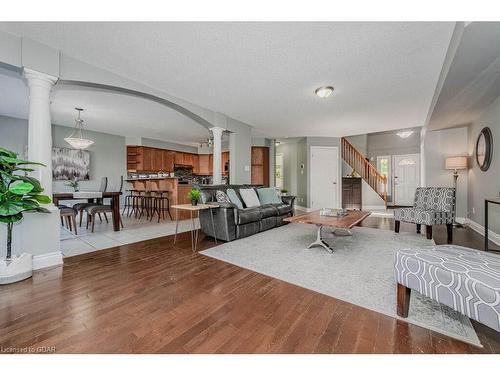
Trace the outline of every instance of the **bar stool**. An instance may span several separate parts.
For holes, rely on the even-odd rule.
[[[134,216],[136,219],[138,215],[141,211],[142,206],[143,208],[143,199],[145,192],[145,190],[141,189],[135,189],[132,193],[132,209],[129,216],[135,215]]]
[[[153,205],[153,210],[151,214],[150,220],[151,222],[156,211],[158,218],[158,224],[162,218],[165,219],[165,210],[166,210],[171,220],[173,220],[170,211],[170,202],[168,196],[170,192],[169,190],[154,190]]]
[[[127,195],[125,196],[124,203],[124,207],[122,213],[122,215],[125,215],[125,211],[127,211],[127,217],[131,216],[129,214],[129,213],[132,208],[133,211],[133,196],[136,191],[137,193],[137,190],[135,189],[129,189],[125,191],[127,191]]]

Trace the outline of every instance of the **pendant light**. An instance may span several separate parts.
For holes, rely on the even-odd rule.
[[[73,148],[82,150],[87,148],[92,145],[94,141],[83,138],[83,122],[84,122],[81,118],[81,114],[82,108],[74,108],[78,112],[78,116],[75,120],[75,129],[69,137],[64,138],[65,141],[70,144]]]

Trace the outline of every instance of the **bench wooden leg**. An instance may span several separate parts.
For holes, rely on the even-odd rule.
[[[395,223],[395,232],[398,233],[399,233],[400,229],[400,221],[396,220]]]
[[[453,242],[453,224],[446,224],[447,228],[447,243],[450,244]]]
[[[398,316],[405,318],[409,317],[408,316],[410,299],[411,293],[411,289],[403,285],[398,283],[397,286],[397,312]]]
[[[420,234],[421,232],[421,224],[416,224],[416,232]]]
[[[431,238],[432,240],[432,225],[426,225],[426,238],[430,240]]]

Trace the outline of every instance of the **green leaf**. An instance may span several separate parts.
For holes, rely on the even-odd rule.
[[[34,195],[33,198],[37,200],[36,201],[42,204],[46,204],[51,203],[51,198],[45,195]]]
[[[33,190],[29,193],[39,193],[43,191],[44,190],[41,185],[39,181],[35,178],[27,176],[19,176],[18,179],[31,184],[32,186],[33,184]]]
[[[0,222],[8,224],[9,223],[14,223],[19,221],[22,220],[23,216],[22,213],[18,213],[18,214],[10,216],[0,216]]]
[[[43,163],[33,162],[20,159],[16,158],[17,157],[1,156],[0,154],[0,162],[7,163],[5,164],[25,165],[36,165],[45,166]]]
[[[31,168],[15,168],[15,171],[31,172],[32,172],[35,170]]]
[[[0,148],[0,155],[6,156],[10,157],[15,158],[17,157],[17,153],[14,152],[1,147]]]
[[[50,214],[51,212],[51,211],[43,207],[38,207],[32,211],[43,213],[47,213]]]
[[[21,182],[10,187],[9,190],[12,193],[19,195],[23,195],[27,194],[32,191],[34,187],[31,183],[27,182]]]
[[[4,202],[0,202],[0,217],[4,217],[13,216],[20,213],[25,210],[24,206],[22,202],[16,201],[2,201]]]

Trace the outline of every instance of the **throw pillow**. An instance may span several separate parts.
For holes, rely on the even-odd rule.
[[[216,201],[220,203],[230,203],[231,201],[226,193],[222,191],[218,190],[216,192]]]
[[[239,192],[247,208],[260,206],[261,204],[254,189],[250,188],[248,189],[240,189]]]
[[[227,189],[226,193],[231,202],[232,203],[236,205],[239,209],[243,209],[243,205],[241,201],[238,196],[234,190],[235,189]]]
[[[282,202],[281,198],[278,195],[278,191],[274,188],[271,187],[267,188],[261,188],[257,189],[257,191],[259,198],[260,202],[262,205],[267,204],[281,204]]]

